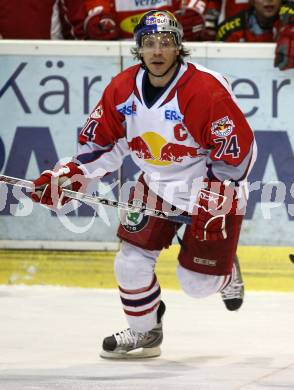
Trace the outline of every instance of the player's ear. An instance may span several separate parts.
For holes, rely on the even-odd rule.
[[[183,46],[181,45],[177,45],[177,48],[176,53],[178,57],[180,55],[183,48]]]

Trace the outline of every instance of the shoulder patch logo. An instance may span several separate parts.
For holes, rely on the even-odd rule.
[[[212,122],[211,129],[212,134],[214,134],[221,137],[226,137],[232,133],[233,129],[235,126],[233,121],[227,116]]]
[[[91,118],[98,119],[100,119],[103,115],[103,111],[104,113],[102,105],[100,105],[92,112],[91,117]]]
[[[102,118],[103,114],[103,108],[101,105],[97,107],[96,110],[93,111],[91,115],[91,118],[98,119]]]

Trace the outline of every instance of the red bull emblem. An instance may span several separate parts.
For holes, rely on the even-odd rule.
[[[131,151],[136,154],[137,157],[146,161],[151,164],[156,165],[169,165],[175,162],[177,163],[181,163],[185,157],[188,158],[195,158],[204,154],[199,152],[199,148],[170,142],[166,143],[165,139],[160,136],[156,137],[156,133],[145,133],[142,137],[140,136],[135,137],[130,141],[127,142]]]
[[[228,116],[226,116],[216,121],[212,122],[211,130],[212,134],[216,134],[216,135],[221,137],[225,137],[231,134],[235,126],[232,120],[230,120]]]
[[[160,24],[164,24],[167,23],[167,19],[165,14],[160,12],[157,12],[152,15],[147,17],[146,20],[146,25]]]
[[[159,11],[159,12],[154,13],[153,15],[155,18],[159,18],[162,17],[162,18],[166,17],[166,14]]]
[[[197,148],[187,146],[178,144],[170,143],[168,143],[162,147],[160,154],[160,161],[168,161],[181,162],[183,159],[183,157],[188,157],[193,158],[197,156]]]
[[[134,138],[129,142],[128,141],[129,148],[136,154],[138,158],[146,160],[146,159],[150,159],[154,160],[154,158],[149,147],[142,137],[138,136]]]

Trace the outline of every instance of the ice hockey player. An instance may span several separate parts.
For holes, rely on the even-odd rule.
[[[100,177],[119,168],[128,153],[143,172],[130,193],[130,200],[137,204],[143,201],[148,207],[192,214],[192,224],[186,226],[178,259],[177,276],[181,287],[185,293],[194,298],[203,298],[219,292],[227,309],[234,311],[242,305],[244,288],[236,252],[246,199],[245,180],[255,160],[255,143],[253,133],[236,103],[227,80],[219,74],[196,64],[186,62],[187,51],[182,44],[182,28],[172,13],[154,10],[145,13],[134,30],[136,45],[134,52],[140,63],[127,69],[112,79],[87,121],[80,134],[79,151],[69,163],[52,171],[46,171],[34,181],[35,190],[32,194],[33,200],[52,207],[56,206],[62,186],[69,186],[74,190],[84,191],[87,180]],[[122,305],[129,327],[104,339],[101,357],[110,358],[154,357],[160,355],[163,336],[162,322],[165,306],[161,296],[160,285],[154,270],[158,256],[163,248],[168,248],[180,225],[169,220],[129,213],[123,217],[117,235],[123,241],[115,260],[115,273]]]

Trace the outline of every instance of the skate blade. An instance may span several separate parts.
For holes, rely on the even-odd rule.
[[[111,352],[102,350],[100,353],[100,357],[107,359],[121,359],[125,360],[130,359],[140,359],[157,357],[161,355],[161,351],[160,347],[155,347],[153,348],[141,348],[133,351],[125,352]]]

